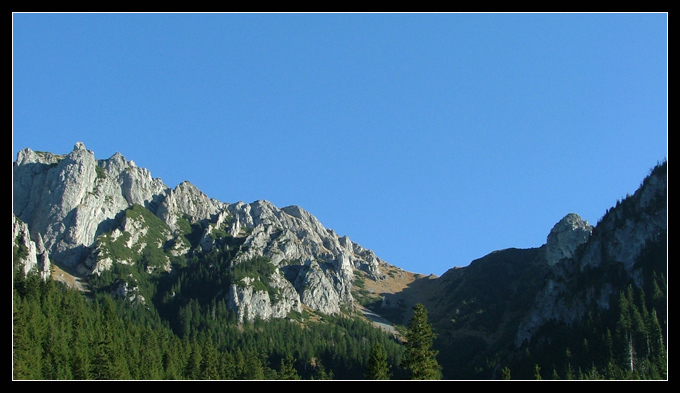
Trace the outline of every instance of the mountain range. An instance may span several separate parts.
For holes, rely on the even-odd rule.
[[[21,149],[13,166],[13,266],[25,274],[35,272],[83,292],[106,292],[125,301],[175,315],[171,311],[181,296],[191,296],[187,290],[178,295],[183,270],[197,263],[230,268],[222,279],[217,274],[205,279],[196,295],[205,301],[223,300],[238,323],[280,320],[305,312],[320,316],[357,316],[369,320],[399,341],[417,303],[424,305],[437,336],[435,343],[445,379],[501,379],[510,368],[521,378],[533,378],[538,371],[532,367],[550,351],[587,355],[595,350],[573,347],[608,331],[625,336],[620,327],[621,296],[634,288],[648,295],[641,307],[655,311],[667,347],[667,162],[656,164],[635,192],[612,205],[594,226],[569,212],[551,228],[546,228],[546,243],[535,248],[496,250],[464,267],[451,268],[440,277],[405,271],[381,259],[374,252],[323,226],[311,213],[298,206],[277,207],[267,201],[227,203],[211,198],[187,181],[171,188],[119,153],[100,160],[80,142],[67,155]],[[557,375],[578,362],[551,354],[552,371]]]

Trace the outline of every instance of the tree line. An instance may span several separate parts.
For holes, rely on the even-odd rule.
[[[396,340],[391,336],[358,318],[324,316],[320,321],[303,324],[293,318],[237,324],[230,317],[215,323],[219,314],[229,314],[224,305],[215,301],[203,304],[191,300],[182,310],[188,328],[177,331],[151,307],[140,304],[131,305],[124,300],[105,293],[96,293],[89,297],[52,280],[42,280],[35,274],[24,275],[17,270],[14,277],[13,302],[13,378],[20,380],[82,380],[89,379],[112,380],[189,380],[348,379],[420,379],[423,375],[417,368],[421,358],[411,354],[415,349]],[[418,351],[432,343],[429,335],[420,340]],[[420,314],[419,330],[428,325],[426,314]],[[428,365],[438,367],[431,351]],[[432,373],[425,376],[436,379],[440,374]],[[415,332],[409,337],[417,343]]]

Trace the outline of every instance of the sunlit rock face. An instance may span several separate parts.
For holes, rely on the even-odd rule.
[[[36,241],[32,241],[28,225],[19,220],[14,214],[12,224],[13,247],[17,259],[13,261],[13,265],[22,270],[25,275],[31,271],[37,271],[43,279],[48,279],[50,272],[50,262],[48,253],[45,249],[41,237],[37,236]]]
[[[64,156],[59,156],[49,153],[34,152],[27,148],[18,153],[17,161],[13,165],[13,213],[27,224],[34,236],[41,235],[46,249],[54,260],[67,266],[75,266],[88,256],[89,248],[94,245],[96,236],[111,229],[118,213],[134,204],[148,206],[157,198],[164,195],[168,190],[159,179],[152,179],[148,171],[135,166],[134,162],[126,160],[118,153],[107,160],[97,161],[92,151],[86,149],[82,143],[77,143],[72,152]]]
[[[593,227],[583,220],[576,213],[569,213],[552,228],[547,238],[546,249],[546,257],[549,264],[554,265],[563,259],[573,257],[575,251],[578,246],[585,243],[591,235]]]
[[[279,208],[267,201],[225,203],[209,197],[189,182],[183,182],[173,189],[119,153],[103,160],[96,159],[94,153],[78,142],[69,154],[63,155],[33,151],[27,148],[19,152],[13,166],[13,213],[25,226],[22,233],[29,237],[29,259],[25,265],[28,270],[40,267],[39,257],[48,264],[50,259],[83,275],[100,274],[117,263],[134,263],[134,257],[117,258],[106,251],[101,239],[110,242],[125,238],[127,249],[139,253],[146,247],[159,247],[175,258],[213,250],[217,245],[216,239],[223,235],[239,239],[243,246],[234,258],[236,264],[261,256],[268,257],[277,269],[267,281],[280,292],[275,300],[252,288],[252,283],[240,282],[226,295],[242,317],[283,317],[290,311],[300,311],[302,305],[329,314],[338,313],[342,306],[352,306],[354,301],[351,291],[355,268],[361,270],[369,277],[376,279],[385,278],[379,267],[381,261],[373,252],[326,228],[311,214],[298,206]],[[144,207],[163,223],[153,244],[146,244],[150,222],[127,217],[125,212],[136,205]],[[187,226],[202,228],[197,244],[189,244],[183,236]],[[160,268],[170,272],[169,261]],[[133,293],[135,288],[127,288],[126,293]]]

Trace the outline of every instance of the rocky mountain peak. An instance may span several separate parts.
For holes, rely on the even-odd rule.
[[[553,265],[565,258],[570,258],[574,256],[574,252],[578,246],[586,242],[592,233],[593,227],[586,221],[582,220],[580,216],[574,213],[569,213],[557,223],[556,223],[547,236],[546,251],[547,261],[549,265]]]
[[[17,221],[25,225],[13,224],[21,245],[29,241],[30,267],[39,265],[36,255],[83,275],[98,275],[118,264],[135,265],[150,246],[165,256],[155,258],[157,265],[152,268],[171,272],[170,258],[192,258],[198,254],[229,249],[233,264],[247,263],[255,258],[266,257],[275,267],[274,274],[260,278],[280,294],[273,300],[266,291],[258,290],[257,280],[245,279],[232,285],[227,296],[230,304],[237,309],[239,317],[284,317],[290,310],[299,311],[302,305],[329,314],[340,312],[340,305],[352,305],[354,301],[351,292],[355,270],[361,270],[374,279],[384,277],[380,270],[380,259],[372,252],[324,227],[312,214],[297,206],[290,206],[280,209],[268,201],[225,203],[209,197],[187,180],[172,189],[119,153],[103,160],[96,160],[94,154],[79,141],[68,155],[61,155],[22,149],[13,165],[13,211]]]
[[[639,284],[643,273],[643,268],[637,263],[644,250],[651,244],[659,243],[665,235],[667,226],[667,180],[666,163],[653,170],[633,196],[628,196],[605,214],[597,225],[596,230],[575,214],[569,214],[557,223],[548,236],[546,247],[546,258],[551,267],[550,276],[536,298],[533,308],[520,324],[516,340],[517,346],[529,339],[536,330],[548,321],[552,320],[569,324],[583,317],[590,308],[595,307],[605,309],[610,307],[610,298],[615,294],[611,282],[597,286],[591,285],[584,290],[573,290],[579,286],[579,281],[589,273],[607,268],[614,270],[623,270],[628,277]],[[581,250],[576,254],[575,250],[582,245]]]

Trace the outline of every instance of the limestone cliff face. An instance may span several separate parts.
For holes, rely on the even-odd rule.
[[[251,285],[255,279],[249,278],[245,278],[243,282],[238,284],[232,284],[230,288],[227,297],[228,303],[231,308],[237,310],[237,318],[241,321],[247,320],[251,321],[258,317],[265,320],[272,318],[283,318],[287,316],[289,312],[293,311],[302,312],[302,305],[300,297],[295,287],[280,274],[276,274],[271,277],[270,282],[272,286],[280,291],[280,301],[274,301],[269,295],[268,291],[258,291]],[[330,313],[326,310],[319,307],[314,308],[325,313]],[[313,304],[316,302],[310,302],[309,304]]]
[[[38,272],[44,280],[49,277],[50,269],[50,262],[48,254],[43,245],[42,239],[39,235],[36,241],[31,240],[30,233],[27,225],[13,215],[13,229],[12,233],[13,239],[13,249],[16,260],[14,261],[15,267],[22,269],[23,273],[25,274],[33,270]]]
[[[185,215],[189,216],[191,221],[211,220],[227,207],[228,205],[210,198],[189,182],[185,181],[178,185],[174,190],[170,190],[165,197],[161,199],[158,207],[156,211],[156,215],[168,224],[171,229],[175,230],[179,229],[177,223],[178,219]]]
[[[292,310],[300,312],[302,304],[327,314],[337,313],[343,305],[353,306],[351,290],[355,269],[360,269],[372,278],[381,279],[380,260],[374,253],[324,227],[314,216],[297,206],[279,208],[266,201],[226,203],[210,198],[187,181],[172,189],[118,153],[106,160],[99,160],[81,143],[76,143],[72,152],[64,156],[27,149],[20,151],[13,165],[13,240],[26,239],[30,255],[25,261],[25,270],[37,268],[48,270],[50,259],[83,275],[99,274],[117,263],[135,264],[147,247],[159,248],[169,256],[189,257],[195,253],[208,252],[217,246],[221,237],[228,235],[241,243],[233,263],[241,263],[257,256],[267,256],[276,267],[275,273],[267,279],[271,286],[278,289],[280,296],[272,300],[265,291],[259,291],[247,280],[234,284],[225,296],[243,319],[283,317]],[[184,236],[188,226],[200,229],[198,243],[190,244]],[[134,206],[144,207],[153,217],[141,217],[129,213]],[[106,246],[117,243],[129,252],[122,255],[112,254]],[[153,267],[171,271],[170,259]],[[133,293],[135,288],[121,287],[120,293]]]
[[[583,278],[610,266],[622,268],[626,275],[640,284],[643,268],[638,262],[642,252],[649,245],[665,241],[667,226],[667,188],[666,163],[654,169],[636,192],[608,211],[596,227],[592,227],[573,214],[568,215],[551,229],[546,246],[546,258],[552,269],[543,289],[538,295],[531,311],[520,324],[516,338],[517,345],[530,338],[537,329],[550,320],[570,324],[580,319],[594,307],[605,309],[610,307],[609,303],[614,290],[612,284],[605,282],[600,285],[581,285],[578,291],[573,290]]]
[[[101,161],[96,160],[92,151],[87,150],[82,143],[77,143],[71,153],[64,156],[35,152],[29,149],[22,150],[13,166],[13,213],[27,224],[35,241],[40,234],[51,258],[67,266],[75,266],[85,258],[98,235],[111,230],[116,215],[133,204],[148,205],[169,191],[159,179],[151,179],[149,172],[135,166],[134,162],[125,160],[119,153],[107,160]]]
[[[574,213],[569,213],[552,228],[547,238],[546,247],[546,259],[549,265],[553,266],[563,259],[572,258],[576,250],[580,245],[585,243],[591,235],[593,227],[588,222],[581,219],[581,217]]]

